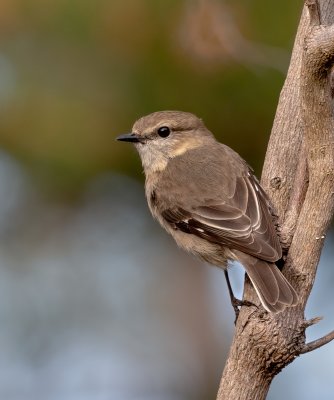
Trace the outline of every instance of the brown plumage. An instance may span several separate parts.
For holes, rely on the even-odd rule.
[[[216,141],[200,119],[189,113],[172,111],[154,113],[142,118],[135,123],[131,134],[121,136],[118,140],[133,141],[140,154],[146,175],[146,193],[150,209],[153,215],[174,238],[179,246],[195,254],[209,263],[225,268],[229,259],[241,261],[265,309],[271,312],[277,312],[296,304],[297,296],[293,288],[273,262],[281,259],[281,247],[272,220],[269,200],[249,167],[241,157],[230,148]]]

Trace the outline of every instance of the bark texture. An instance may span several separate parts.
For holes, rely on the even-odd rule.
[[[280,232],[285,261],[283,271],[296,290],[299,296],[299,304],[276,315],[265,312],[261,307],[242,307],[238,318],[234,337],[217,396],[217,400],[258,400],[265,399],[273,377],[299,355],[317,348],[333,339],[333,333],[309,344],[305,344],[305,329],[318,321],[317,317],[309,322],[304,319],[304,309],[312,287],[325,237],[334,211],[334,129],[331,67],[334,61],[334,19],[334,0],[308,0],[304,7],[296,38],[290,65],[285,83],[281,93],[265,160],[261,183],[271,198],[278,217],[278,228]],[[245,281],[244,298],[258,305],[257,297],[247,277]]]

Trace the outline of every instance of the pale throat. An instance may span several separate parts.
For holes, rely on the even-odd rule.
[[[180,156],[184,154],[188,151],[201,146],[203,142],[197,138],[190,139],[187,140],[181,141],[176,141],[173,143],[171,143],[162,150],[161,148],[153,146],[147,146],[137,147],[145,172],[159,172],[163,171],[166,167],[170,159]]]
[[[161,152],[153,151],[144,147],[143,148],[139,150],[139,152],[144,169],[145,173],[159,172],[163,171],[166,167],[168,163],[168,157],[162,153]]]

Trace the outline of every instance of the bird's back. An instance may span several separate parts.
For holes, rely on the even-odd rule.
[[[204,202],[213,201],[228,202],[235,192],[237,177],[247,174],[248,169],[247,165],[238,154],[228,147],[220,143],[216,142],[215,146],[202,146],[199,148],[192,149],[187,152],[187,157],[176,157],[170,160],[167,167],[162,171],[157,188],[161,196],[172,201],[176,206],[183,207],[188,206],[183,202],[191,196],[192,201],[192,206],[196,206],[200,205]],[[185,189],[187,192],[187,197],[183,196]],[[179,171],[188,171],[184,174]]]

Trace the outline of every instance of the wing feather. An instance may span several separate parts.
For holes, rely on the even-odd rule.
[[[166,221],[174,226],[174,228],[184,232],[193,234],[211,242],[229,247],[243,252],[264,260],[272,262],[278,260],[281,256],[281,247],[272,221],[272,217],[269,210],[269,201],[265,193],[253,175],[250,173],[236,178],[235,190],[231,196],[224,200],[211,200],[206,202],[206,204],[187,210],[180,208],[164,210],[162,214]]]

